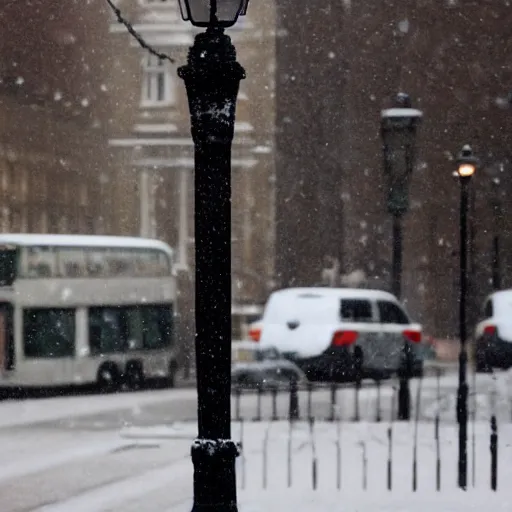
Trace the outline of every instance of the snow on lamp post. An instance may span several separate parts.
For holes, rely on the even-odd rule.
[[[185,82],[190,111],[191,129],[195,152],[195,275],[196,361],[198,401],[198,437],[192,447],[192,459],[194,466],[194,500],[193,511],[224,512],[237,510],[235,465],[238,448],[231,438],[231,149],[234,134],[235,110],[240,80],[245,78],[245,71],[236,59],[236,51],[224,29],[235,24],[239,16],[246,14],[248,0],[179,0],[183,19],[198,27],[206,27],[206,31],[196,35],[193,46],[189,50],[187,64],[178,70],[178,74]]]
[[[457,167],[457,174],[460,184],[460,220],[459,224],[460,234],[460,277],[459,300],[459,331],[460,341],[459,364],[459,378],[457,398],[457,418],[459,426],[458,467],[458,484],[461,489],[467,489],[467,437],[468,415],[467,356],[466,308],[467,296],[467,219],[468,208],[469,188],[471,180],[479,165],[479,160],[474,156],[470,145],[465,145],[456,159]]]
[[[401,298],[403,228],[402,220],[409,208],[409,185],[414,166],[416,134],[417,128],[422,118],[422,111],[412,108],[410,97],[404,93],[399,93],[395,98],[395,104],[393,108],[386,109],[381,112],[381,134],[383,146],[384,168],[388,194],[387,199],[387,208],[393,219],[392,291],[397,298]],[[402,362],[399,371],[398,408],[398,420],[410,420],[410,392],[409,381],[412,372],[411,361],[411,352],[408,340],[404,340]]]

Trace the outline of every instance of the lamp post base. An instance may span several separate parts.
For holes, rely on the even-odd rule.
[[[238,445],[231,440],[224,440],[196,439],[192,446],[191,452],[194,469],[194,497],[193,512],[237,512],[235,461],[240,452]]]

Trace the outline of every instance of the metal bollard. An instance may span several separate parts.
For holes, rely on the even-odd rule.
[[[260,385],[257,389],[257,400],[256,411],[256,415],[253,419],[253,421],[257,421],[255,422],[261,421],[262,417],[261,414],[263,389],[262,389]]]
[[[235,391],[234,389],[235,397],[235,421],[240,422],[241,420],[240,407],[241,397],[242,389],[241,391],[241,386],[237,383],[235,386]]]
[[[312,398],[313,386],[313,382],[309,381],[307,383],[307,415],[309,420],[313,417],[312,410]]]
[[[408,342],[404,342],[402,355],[402,359],[398,374],[399,378],[398,403],[398,420],[402,421],[406,421],[410,420],[410,409],[411,405],[410,386],[410,379],[412,371],[412,356],[410,347]]]
[[[273,385],[271,389],[272,409],[272,414],[271,419],[272,421],[276,421],[278,420],[277,407],[277,397],[278,389],[277,385]]]
[[[496,418],[494,414],[491,418],[491,431],[490,440],[491,462],[491,489],[496,492],[497,489],[498,460],[498,430]]]
[[[354,421],[359,422],[360,420],[359,393],[361,387],[363,372],[363,366],[364,356],[363,351],[360,346],[356,346],[354,350],[354,368],[355,386],[355,390]]]
[[[376,409],[376,422],[381,422],[382,419],[381,414],[381,382],[379,378],[376,381],[377,394]]]
[[[293,378],[290,382],[290,387],[289,410],[289,421],[294,421],[299,419],[300,414],[299,410],[298,387],[298,382]]]
[[[327,421],[334,422],[336,418],[336,414],[337,392],[337,383],[333,381],[330,385],[330,414]]]

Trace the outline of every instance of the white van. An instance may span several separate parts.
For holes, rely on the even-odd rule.
[[[423,367],[420,344],[422,335],[421,326],[412,322],[396,298],[391,294],[383,291],[360,289],[311,287],[283,289],[272,293],[265,307],[263,316],[257,327],[260,331],[251,337],[259,342],[262,348],[273,347],[298,364],[310,380],[351,380],[354,375],[353,355],[355,347],[360,347],[363,357],[363,375],[370,377],[386,377],[396,372],[401,366],[405,346],[409,348],[413,375],[421,375]]]
[[[494,368],[507,369],[512,367],[512,289],[495,292],[485,299],[482,310],[480,320],[477,325],[475,331],[476,355],[476,372],[489,372]]]

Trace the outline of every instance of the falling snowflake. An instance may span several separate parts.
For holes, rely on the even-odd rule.
[[[21,86],[22,85],[23,85],[25,81],[23,77],[22,78],[21,76],[16,79],[16,84]]]
[[[408,19],[404,19],[406,20],[403,20],[398,23],[398,27],[400,32],[405,34],[409,32],[410,25]]]
[[[56,91],[54,94],[54,99],[55,101],[59,101],[61,100],[63,96],[61,92],[60,91]]]

